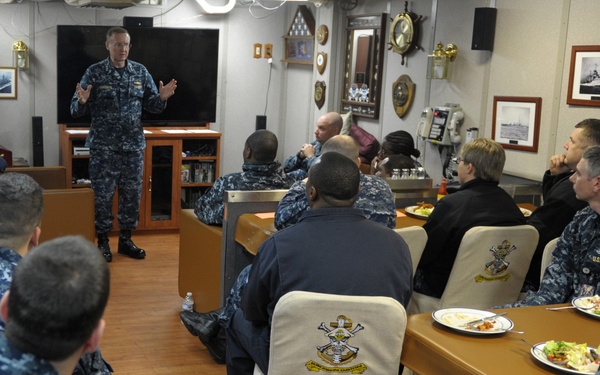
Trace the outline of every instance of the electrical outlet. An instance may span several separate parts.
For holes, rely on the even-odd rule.
[[[268,58],[266,59],[272,58],[272,51],[273,45],[271,44],[265,44],[264,47],[264,58]]]
[[[255,43],[254,46],[254,58],[261,58],[262,54],[262,44],[258,43]]]

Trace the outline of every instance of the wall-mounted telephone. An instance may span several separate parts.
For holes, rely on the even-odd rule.
[[[444,106],[433,108],[432,118],[429,129],[423,132],[426,136],[427,141],[435,144],[448,146],[461,143],[459,128],[464,119],[464,114],[460,105],[448,103]]]

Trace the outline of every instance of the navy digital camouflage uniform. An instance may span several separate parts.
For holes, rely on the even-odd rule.
[[[321,153],[322,144],[318,141],[314,141],[309,144],[315,147],[315,157],[306,158],[302,159],[298,157],[298,154],[288,157],[284,163],[284,172],[287,173],[297,181],[306,178],[309,169],[316,160],[317,160]]]
[[[210,189],[196,201],[195,212],[198,218],[205,223],[212,224],[221,225],[223,220],[224,208],[223,196],[225,191],[234,190],[262,190],[287,189],[295,181],[283,172],[281,165],[277,160],[269,163],[258,163],[254,164],[244,163],[242,167],[243,172],[232,173],[218,178]]]
[[[382,224],[393,230],[396,226],[396,211],[393,194],[388,184],[381,178],[371,175],[361,174],[360,191],[353,207],[361,209],[369,220]],[[296,181],[280,202],[276,211],[275,222],[276,229],[282,229],[296,223],[299,219],[303,212],[310,209],[306,196],[306,185],[304,181]],[[240,272],[231,290],[224,307],[219,316],[219,322],[224,327],[235,312],[240,306],[241,300],[251,267],[250,264]]]
[[[128,59],[124,68],[118,69],[112,66],[108,58],[89,67],[80,82],[82,88],[87,89],[88,85],[92,85],[92,91],[85,105],[79,105],[77,94],[73,96],[70,107],[72,116],[79,117],[87,114],[91,114],[91,126],[85,145],[90,148],[89,175],[95,195],[96,233],[105,233],[112,230],[112,205],[115,189],[118,185],[119,200],[118,221],[121,230],[131,230],[137,228],[140,206],[143,169],[143,155],[146,144],[141,121],[142,110],[154,113],[161,113],[166,107],[166,101],[162,101],[154,81],[145,66]]]
[[[0,374],[21,375],[28,375],[32,374],[41,375],[59,375],[59,372],[48,362],[31,354],[23,352],[11,344],[7,339],[3,331],[0,334]]]
[[[560,237],[553,254],[553,259],[544,274],[539,290],[535,292],[531,291],[527,293],[524,299],[503,307],[513,307],[554,304],[570,302],[572,298],[591,296],[600,292],[600,215],[594,211],[589,206],[577,212],[572,221],[567,226]]]
[[[50,364],[31,355],[24,353],[10,345],[6,340],[4,334],[5,324],[0,318],[0,374],[58,374]],[[93,353],[84,353],[78,362],[74,370],[73,375],[109,375],[113,371],[109,364],[104,361],[99,348]],[[7,248],[0,247],[0,298],[9,290],[12,279],[13,272],[18,263],[22,258],[20,254]]]
[[[360,191],[353,206],[355,208],[361,209],[368,219],[382,224],[392,229],[395,229],[397,216],[393,193],[390,187],[385,180],[377,176],[361,174],[360,185]],[[306,185],[304,181],[296,181],[280,202],[276,210],[274,223],[276,228],[280,230],[296,223],[299,219],[304,211],[310,209],[306,195]]]
[[[9,288],[12,281],[12,276],[14,269],[18,263],[22,258],[20,254],[8,248],[0,247],[0,297],[4,295]],[[0,330],[4,331],[4,323],[0,318]]]

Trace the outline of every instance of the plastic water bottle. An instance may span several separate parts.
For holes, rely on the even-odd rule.
[[[192,292],[187,292],[186,297],[183,299],[182,304],[182,311],[193,311],[194,305],[194,301],[192,297]]]

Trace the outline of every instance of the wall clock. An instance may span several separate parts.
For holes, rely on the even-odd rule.
[[[316,57],[317,69],[320,74],[324,74],[323,73],[325,70],[327,63],[327,53],[323,52],[319,52]]]
[[[414,49],[421,49],[416,43],[419,37],[419,27],[422,16],[418,16],[414,13],[407,11],[408,2],[405,0],[405,12],[397,15],[393,18],[390,31],[390,45],[388,49],[392,49],[393,51],[402,55],[402,59],[401,64],[404,65],[404,55]]]
[[[410,108],[412,104],[414,97],[414,90],[416,85],[414,84],[408,75],[401,75],[394,83],[392,86],[392,98],[395,111],[397,115],[401,118],[403,118]]]
[[[324,81],[317,81],[315,85],[314,98],[316,104],[319,109],[321,109],[324,103],[325,97],[326,86]]]
[[[316,34],[316,37],[319,44],[324,45],[325,45],[328,39],[328,27],[324,24],[323,24],[318,27]]]

